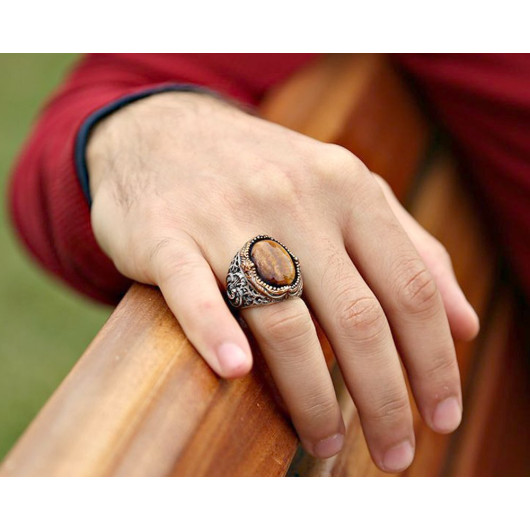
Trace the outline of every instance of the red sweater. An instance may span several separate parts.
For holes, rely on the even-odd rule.
[[[77,177],[74,159],[74,143],[80,127],[94,112],[129,94],[167,83],[190,83],[206,87],[250,105],[257,105],[267,90],[313,59],[313,54],[103,54],[84,57],[45,107],[17,162],[11,182],[10,199],[12,218],[20,236],[33,255],[43,266],[78,290],[100,301],[115,304],[131,282],[119,274],[97,245],[91,230],[88,204]],[[515,271],[530,297],[530,55],[413,55],[394,58],[416,79],[454,139],[469,167],[482,199],[486,204]]]

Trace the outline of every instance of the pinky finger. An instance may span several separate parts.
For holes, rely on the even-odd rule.
[[[185,334],[211,368],[220,376],[226,378],[240,377],[248,373],[252,366],[252,355],[248,341],[240,326],[228,308],[219,289],[215,276],[196,243],[185,235],[177,239],[173,238],[164,239],[152,255],[150,264],[154,282],[159,286],[168,305],[182,327]]]
[[[378,175],[374,173],[394,214],[408,235],[419,254],[431,273],[440,292],[453,336],[457,339],[464,340],[470,340],[476,337],[480,326],[478,316],[464,294],[457,281],[450,258],[443,246],[406,211],[396,198],[388,184]]]

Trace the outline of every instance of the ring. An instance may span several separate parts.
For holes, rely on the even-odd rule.
[[[227,285],[226,292],[230,304],[236,308],[244,308],[257,305],[264,305],[279,302],[290,298],[302,296],[303,283],[298,258],[276,239],[266,235],[258,235],[247,242],[235,256],[230,264],[226,280]]]

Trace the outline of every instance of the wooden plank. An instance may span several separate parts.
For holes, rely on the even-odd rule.
[[[518,311],[528,311],[528,306],[519,307],[514,299],[513,288],[501,280],[500,291],[489,316],[487,330],[483,337],[481,353],[475,357],[473,369],[474,377],[467,396],[468,408],[467,420],[455,442],[452,456],[447,467],[448,474],[459,476],[530,476],[530,425],[528,419],[530,415],[530,366],[528,332],[523,320],[518,319]]]
[[[481,468],[480,461],[488,430],[487,426],[491,419],[491,413],[502,394],[499,394],[500,374],[505,373],[504,356],[513,315],[511,309],[511,300],[505,289],[501,296],[495,302],[489,321],[489,325],[482,340],[483,345],[476,361],[474,384],[470,385],[466,398],[469,412],[459,435],[458,448],[450,465],[452,474],[459,476],[473,476],[479,474]],[[495,420],[498,426],[502,418],[495,414]]]
[[[253,431],[234,424],[241,450],[237,455],[237,465],[254,469],[258,474],[283,473],[275,464],[279,460],[285,468],[296,448],[297,440],[285,414],[275,405],[273,395],[258,370],[237,382],[227,383],[216,377],[185,338],[180,327],[168,309],[158,290],[147,286],[134,285],[83,356],[4,461],[1,470],[2,475],[168,475],[212,404],[222,404],[226,417],[242,401],[249,408],[248,417],[263,418],[263,411],[268,410],[267,423]],[[270,431],[276,433],[272,444]],[[259,453],[259,462],[253,462]]]

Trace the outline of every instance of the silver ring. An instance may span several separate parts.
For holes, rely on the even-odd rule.
[[[258,235],[247,242],[235,256],[230,264],[226,280],[226,293],[230,304],[236,308],[244,308],[275,303],[291,298],[302,296],[303,283],[298,258],[289,251],[285,246],[275,239],[266,235]]]

